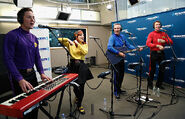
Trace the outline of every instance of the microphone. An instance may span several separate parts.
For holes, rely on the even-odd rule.
[[[101,73],[96,77],[100,78],[104,78],[112,72],[109,71],[104,72]]]
[[[89,36],[90,39],[100,39],[97,37],[93,36]]]
[[[168,31],[166,29],[160,28],[160,30],[164,31]]]
[[[58,29],[56,28],[50,27],[46,25],[43,25],[39,24],[38,26],[39,28],[43,28],[54,29]]]
[[[125,31],[126,34],[131,35],[132,35],[132,33],[127,31]]]

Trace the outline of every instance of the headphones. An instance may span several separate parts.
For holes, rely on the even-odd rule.
[[[120,33],[122,31],[122,27],[121,24],[117,23],[113,24],[113,29],[115,25],[120,25],[121,26],[120,29]]]
[[[122,30],[122,26],[120,29],[120,33]]]
[[[158,22],[160,23],[160,27],[161,29],[162,25],[160,21],[155,21],[153,24],[153,28],[155,28],[155,23]]]
[[[22,16],[18,16],[17,19],[17,21],[21,24],[23,24],[23,17]]]

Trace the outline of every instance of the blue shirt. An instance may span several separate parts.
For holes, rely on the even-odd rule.
[[[40,74],[44,73],[43,69],[39,52],[38,44],[38,40],[35,35],[22,29],[21,27],[18,28],[13,30],[7,33],[5,37],[4,42],[3,52],[5,65],[7,66],[8,71],[12,77],[18,81],[22,80],[23,78],[21,74],[20,74],[18,70],[20,69],[24,69],[33,68],[34,64],[36,65],[37,70]]]
[[[130,49],[135,49],[135,47],[129,43],[125,36],[122,34],[118,35],[114,34],[112,34],[109,39],[108,45],[107,48],[108,50],[116,54],[117,54],[120,52],[113,47],[126,47]]]

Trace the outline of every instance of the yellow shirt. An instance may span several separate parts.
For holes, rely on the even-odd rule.
[[[58,38],[58,39],[63,45],[67,47],[70,53],[71,57],[71,59],[85,60],[85,56],[88,52],[88,46],[89,45],[85,44],[78,43],[78,47],[76,47],[74,41],[72,46],[71,44],[70,44],[68,40],[70,39],[67,38]]]

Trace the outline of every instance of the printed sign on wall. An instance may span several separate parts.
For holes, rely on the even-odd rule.
[[[46,29],[35,28],[30,31],[38,38],[39,44],[39,48],[42,64],[44,69],[44,73],[51,78],[52,78],[51,63],[50,57],[50,53],[49,38],[49,31],[50,30]],[[37,76],[39,83],[41,80],[39,73],[37,71]],[[37,68],[35,67],[34,67],[35,69]]]

